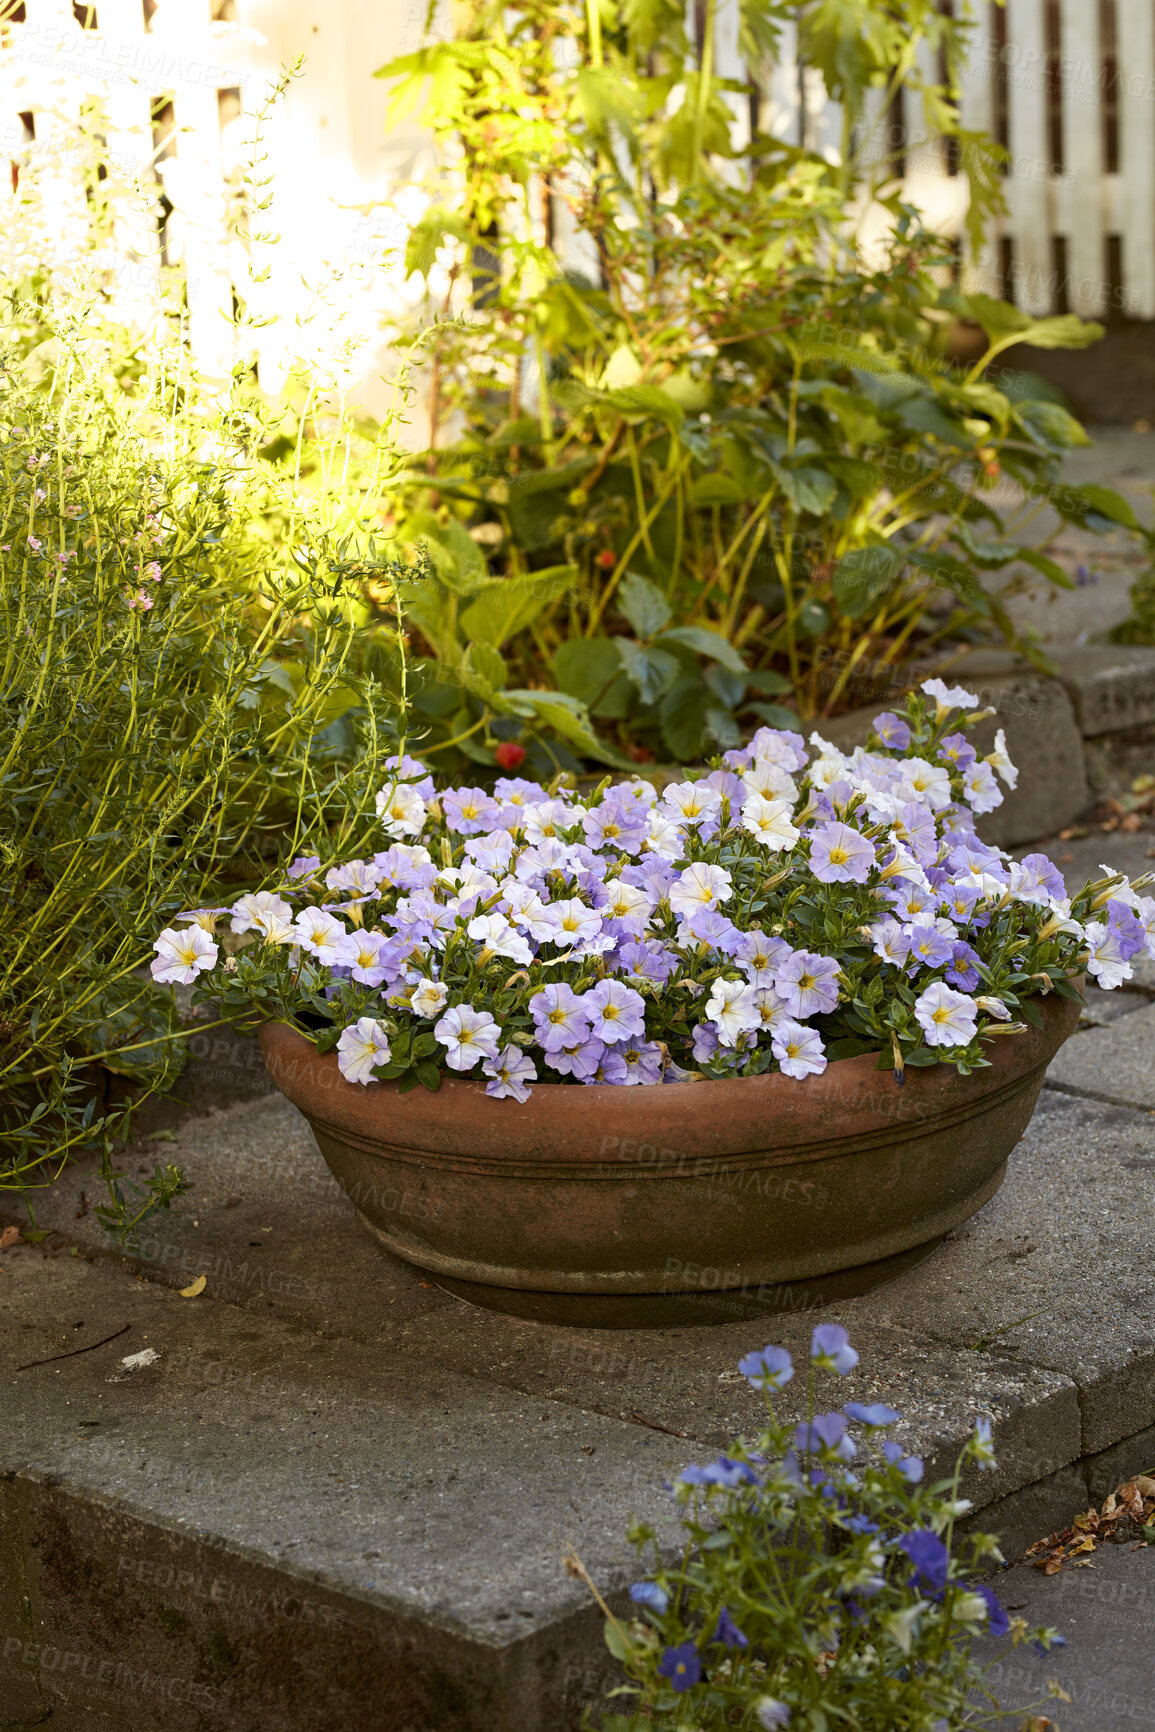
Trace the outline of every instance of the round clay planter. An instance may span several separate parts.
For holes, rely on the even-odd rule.
[[[309,1120],[322,1153],[367,1228],[384,1247],[460,1297],[521,1317],[557,1323],[618,1327],[724,1322],[764,1313],[813,1307],[861,1293],[913,1266],[994,1194],[1035,1106],[1047,1064],[1078,1020],[1079,1002],[1053,994],[1037,1000],[1043,1027],[989,1041],[990,1066],[963,1078],[948,1065],[908,1070],[903,1086],[870,1055],[831,1063],[823,1074],[799,1082],[780,1075],[632,1088],[536,1084],[526,1104],[488,1098],[483,1080],[445,1080],[435,1094],[420,1087],[400,1096],[394,1083],[349,1084],[340,1075],[335,1054],[322,1055],[286,1024],[266,1024],[259,1035],[272,1079]]]

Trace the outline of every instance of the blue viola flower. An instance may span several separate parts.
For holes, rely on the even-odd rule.
[[[730,1648],[743,1648],[749,1645],[749,1639],[735,1624],[727,1608],[723,1606],[720,1610],[717,1625],[712,1640]]]
[[[756,1705],[758,1723],[764,1732],[778,1732],[779,1729],[787,1726],[791,1718],[791,1710],[787,1704],[769,1697],[762,1697]]]
[[[895,1422],[901,1417],[900,1413],[882,1402],[868,1405],[857,1402],[849,1402],[845,1404],[844,1411],[849,1418],[872,1427],[882,1427]]]
[[[794,1432],[793,1445],[796,1450],[816,1450],[823,1448],[834,1451],[843,1459],[849,1459],[857,1452],[854,1443],[846,1434],[847,1420],[844,1413],[837,1411],[816,1416],[812,1422],[801,1422]]]
[[[878,1524],[873,1523],[864,1514],[857,1514],[846,1519],[845,1525],[851,1532],[861,1535],[871,1535],[879,1532]]]
[[[668,1605],[668,1595],[658,1584],[644,1581],[632,1584],[629,1590],[631,1600],[655,1612],[660,1616],[666,1612]]]
[[[950,1558],[949,1550],[940,1537],[930,1529],[920,1529],[906,1535],[899,1541],[899,1548],[913,1564],[916,1582],[930,1592],[940,1594],[944,1592],[947,1584]]]
[[[693,1485],[715,1485],[733,1489],[743,1484],[757,1484],[757,1477],[748,1464],[723,1456],[705,1467],[694,1464],[688,1465],[679,1476],[682,1483]]]
[[[825,1324],[814,1327],[810,1356],[826,1368],[846,1376],[859,1362],[859,1354],[849,1344],[847,1332],[841,1325]]]
[[[749,1353],[739,1362],[738,1371],[757,1389],[780,1389],[793,1378],[794,1372],[791,1356],[787,1350],[773,1345],[768,1345],[761,1350]]]
[[[674,1692],[683,1692],[693,1687],[701,1678],[701,1662],[694,1642],[688,1642],[665,1649],[656,1669],[660,1675],[668,1679]]]
[[[924,1473],[924,1465],[921,1457],[905,1455],[900,1445],[891,1440],[885,1440],[882,1445],[882,1452],[888,1463],[896,1467],[900,1474],[910,1483],[915,1484],[920,1482]]]
[[[996,1637],[1004,1635],[1009,1631],[1009,1619],[1006,1612],[994,1591],[985,1584],[975,1584],[974,1591],[986,1602],[988,1609],[988,1634]]]

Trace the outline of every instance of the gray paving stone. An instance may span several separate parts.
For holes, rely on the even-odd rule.
[[[1105,1027],[1122,1017],[1147,1007],[1150,1001],[1146,993],[1122,989],[1107,991],[1089,984],[1085,990],[1085,1006],[1080,1016],[1080,1027]]]
[[[1155,1123],[1148,1113],[1047,1090],[1023,1139],[1012,1155],[1003,1189],[974,1217],[950,1235],[931,1260],[843,1308],[843,1319],[896,1324],[916,1318],[919,1333],[962,1347],[985,1346],[986,1351],[1062,1372],[1078,1386],[1082,1421],[1082,1454],[1091,1455],[1155,1423],[1155,1269],[1150,1252],[1155,1230]],[[1151,1014],[1142,1011],[1107,1030],[1078,1034],[1069,1045],[1095,1042]]]
[[[1023,1618],[1029,1627],[1055,1627],[1068,1645],[1041,1655],[1028,1643],[990,1665],[989,1679],[1006,1709],[1022,1709],[1046,1696],[1049,1680],[1055,1679],[1069,1700],[1042,1705],[1063,1732],[1142,1732],[1155,1726],[1155,1664],[1148,1635],[1155,1610],[1155,1547],[1135,1550],[1126,1544],[1100,1545],[1084,1569],[1063,1571],[1050,1577],[1022,1563],[994,1578],[992,1584],[1011,1615]],[[984,1642],[975,1652],[993,1658],[1007,1643]]]
[[[1155,648],[1140,646],[1094,646],[1058,648],[1050,653],[1059,677],[1071,697],[1079,727],[1085,739],[1155,723]]]
[[[1150,1111],[1155,1110],[1155,1004],[1103,1027],[1081,1032],[1062,1047],[1048,1069],[1048,1086],[1099,1100],[1135,1106]]]
[[[384,1657],[386,1689],[374,1727],[495,1729],[563,1725],[556,1643],[576,1618],[575,1652],[596,1629],[586,1591],[563,1570],[562,1553],[573,1544],[595,1577],[613,1588],[629,1577],[625,1525],[635,1515],[671,1532],[671,1506],[661,1484],[685,1459],[685,1445],[658,1433],[535,1398],[416,1357],[321,1335],[203,1298],[189,1301],[158,1285],[71,1257],[18,1248],[4,1254],[0,1429],[0,1580],[28,1580],[31,1601],[47,1610],[50,1638],[98,1654],[116,1651],[113,1629],[97,1642],[65,1627],[74,1609],[80,1627],[113,1595],[124,1620],[155,1626],[136,1663],[244,1697],[246,1726],[265,1726],[264,1703],[284,1709],[281,1643],[263,1641],[271,1626],[292,1631],[307,1617],[336,1653],[351,1617],[357,1642]],[[187,1617],[190,1598],[201,1612],[178,1667],[157,1657],[166,1625]],[[9,1590],[3,1642],[45,1639]],[[120,1328],[129,1330],[96,1350],[38,1366],[29,1364]],[[158,1357],[134,1370],[124,1359],[149,1349]],[[265,1580],[241,1594],[249,1565]],[[293,1719],[291,1725],[331,1726],[333,1719]],[[288,1599],[312,1609],[284,1612]]]

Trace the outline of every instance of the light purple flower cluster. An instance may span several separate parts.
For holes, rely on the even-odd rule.
[[[261,985],[253,998],[292,1006],[293,991],[332,1006],[339,1068],[350,1082],[365,1084],[410,1065],[485,1077],[489,1095],[525,1101],[535,1080],[633,1086],[774,1069],[799,1081],[825,1070],[828,1042],[880,1027],[873,1004],[900,1000],[910,1007],[901,1034],[940,1057],[967,1047],[1010,1016],[990,981],[1009,976],[1026,944],[1048,938],[1067,946],[1059,973],[1085,969],[1106,987],[1122,983],[1140,952],[1155,956],[1155,902],[1116,875],[1081,925],[1055,866],[1040,853],[1018,861],[979,840],[974,823],[1017,778],[1001,733],[982,759],[962,732],[945,732],[954,709],[975,710],[974,694],[930,680],[903,716],[879,715],[872,747],[845,753],[820,736],[763,728],[706,774],[662,789],[640,778],[589,794],[514,777],[438,793],[425,765],[408,756],[393,759],[376,803],[386,845],[372,856],[324,867],[317,853],[293,861],[277,888],[244,895],[229,908],[191,910],[158,937],[152,975],[159,981],[190,983],[213,970]],[[215,924],[228,915],[230,955],[222,956]]]

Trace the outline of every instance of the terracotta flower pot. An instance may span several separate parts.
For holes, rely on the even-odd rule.
[[[323,1056],[285,1024],[267,1024],[260,1032],[266,1063],[276,1084],[307,1118],[328,1163],[368,1229],[385,1248],[427,1273],[444,1289],[494,1309],[548,1322],[623,1327],[725,1322],[749,1315],[817,1306],[862,1292],[912,1267],[995,1193],[1035,1105],[1047,1064],[1078,1021],[1079,1003],[1053,994],[1038,1000],[1044,1026],[989,1042],[990,1067],[964,1077],[946,1065],[908,1071],[903,1087],[870,1055],[831,1063],[823,1075],[798,1082],[781,1075],[633,1088],[537,1084],[526,1104],[488,1098],[483,1080],[446,1080],[435,1094],[419,1088],[400,1096],[394,1084],[352,1085],[341,1078],[335,1053]]]

